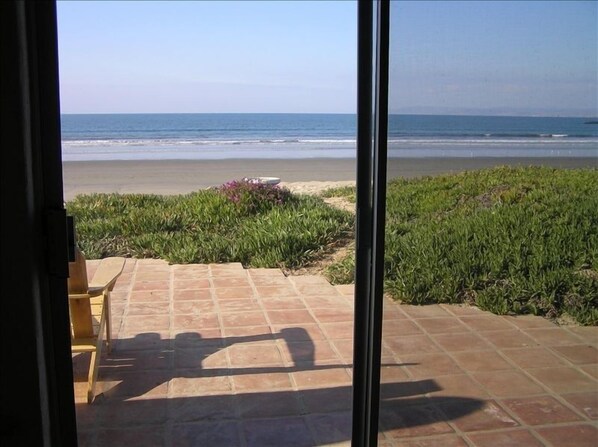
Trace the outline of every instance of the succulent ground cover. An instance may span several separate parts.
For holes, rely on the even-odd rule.
[[[287,190],[276,186],[255,184],[240,181],[228,183],[220,187],[177,196],[164,196],[141,194],[96,194],[79,196],[67,204],[67,212],[75,217],[78,242],[87,259],[113,256],[126,256],[142,258],[161,258],[173,263],[197,263],[240,262],[247,266],[293,268],[303,265],[336,240],[350,234],[353,225],[351,214],[328,206],[318,197],[293,195]]]
[[[536,167],[522,168],[501,167],[453,175],[448,175],[409,180],[399,179],[389,182],[387,198],[386,249],[385,260],[385,288],[390,295],[404,302],[416,304],[435,303],[470,303],[495,313],[531,313],[555,318],[570,317],[582,324],[598,324],[598,169],[566,170]],[[333,283],[349,283],[353,281],[354,257],[350,254],[327,267],[327,275]],[[327,191],[324,196],[340,196],[355,201],[354,187]]]

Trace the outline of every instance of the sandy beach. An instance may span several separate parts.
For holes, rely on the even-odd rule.
[[[150,193],[167,195],[186,193],[245,177],[264,176],[279,177],[284,184],[296,192],[312,193],[333,186],[350,184],[355,181],[356,164],[354,159],[307,159],[293,160],[271,159],[234,159],[224,160],[103,161],[63,162],[63,168],[65,201],[71,200],[78,194],[115,192],[120,193]],[[470,170],[501,165],[517,165],[521,166],[540,165],[564,168],[598,167],[598,158],[442,158],[389,159],[388,178],[404,177],[409,178]]]

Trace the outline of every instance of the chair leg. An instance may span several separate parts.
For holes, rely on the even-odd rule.
[[[111,306],[110,291],[106,291],[104,298],[105,315],[106,321],[106,345],[107,353],[110,353],[112,348],[112,338],[111,336],[112,332],[111,319]]]
[[[96,349],[91,353],[90,366],[88,380],[88,389],[87,400],[88,404],[93,402],[95,395],[95,387],[98,375],[103,342],[103,337],[102,337],[106,322],[106,312],[105,301],[104,303],[102,314],[100,320],[100,325],[96,342]]]

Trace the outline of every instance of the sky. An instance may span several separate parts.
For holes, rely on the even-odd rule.
[[[356,1],[276,1],[254,2],[213,1],[158,2],[58,1],[58,27],[62,113],[220,113],[225,112],[354,113],[356,109],[357,32]],[[598,1],[472,2],[442,1],[422,2],[392,1],[391,6],[390,93],[390,113],[423,113],[566,116],[598,116]]]

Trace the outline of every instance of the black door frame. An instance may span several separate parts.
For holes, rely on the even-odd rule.
[[[356,447],[377,446],[378,433],[381,347],[383,306],[384,254],[386,197],[388,92],[389,26],[389,0],[360,0],[358,4],[358,93],[357,122],[357,179],[355,296],[353,382],[353,412],[352,445]]]
[[[71,446],[77,443],[70,342],[70,335],[66,279],[68,275],[66,217],[63,205],[56,16],[56,2],[33,2],[11,1],[0,3],[0,47],[1,67],[0,88],[1,114],[0,118],[2,238],[1,246],[2,276],[0,340],[2,344],[1,392],[0,401],[0,445],[44,445]]]
[[[0,4],[2,76],[0,81],[2,169],[1,207],[2,213],[2,264],[1,323],[2,357],[0,415],[3,422],[0,432],[0,440],[7,445],[51,445],[68,446],[77,444],[66,283],[68,268],[65,213],[63,206],[56,7],[55,1],[41,2],[10,1]],[[389,1],[358,0],[358,102],[356,262],[352,446],[373,446],[377,443],[379,391],[386,178]]]

